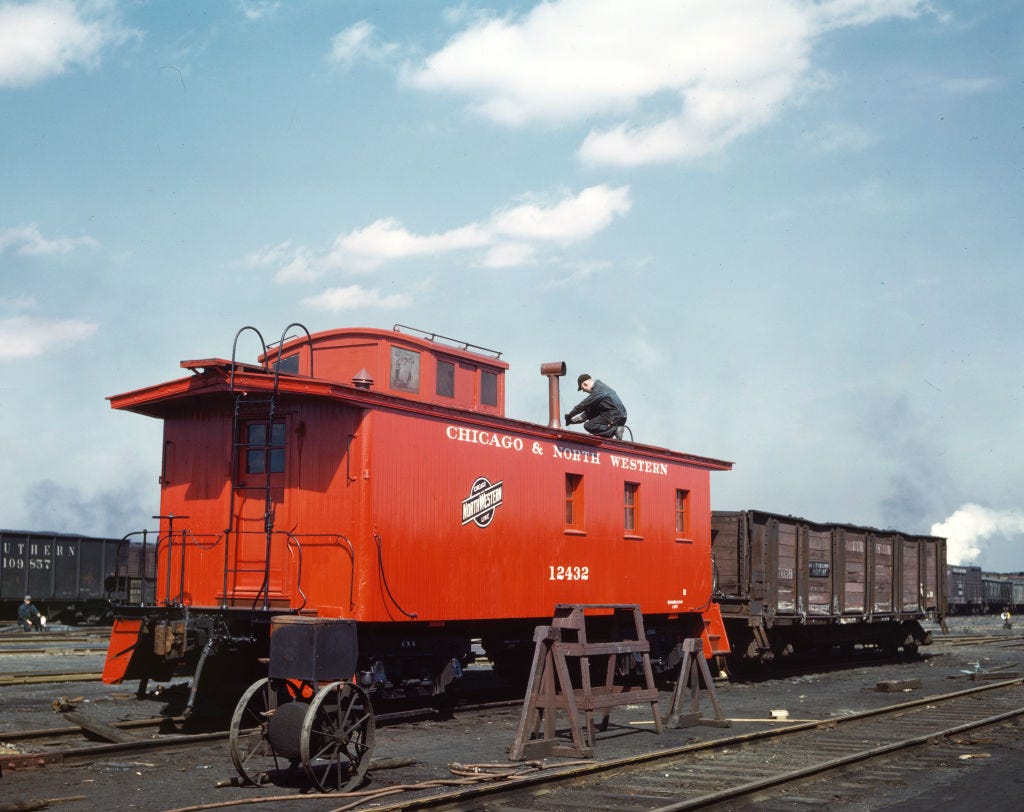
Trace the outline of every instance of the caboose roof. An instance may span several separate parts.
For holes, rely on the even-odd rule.
[[[220,391],[226,382],[230,390],[237,391],[243,378],[254,375],[261,380],[277,378],[279,388],[308,392],[323,385],[351,386],[414,401],[471,410],[500,416],[504,414],[504,375],[508,367],[499,352],[397,324],[393,330],[354,327],[333,329],[286,340],[268,350],[264,344],[257,363],[246,363],[215,357],[184,360],[180,366],[193,372],[193,377],[175,380],[109,398],[113,406],[162,417],[172,400]],[[260,383],[247,380],[246,385],[262,388]]]
[[[464,422],[492,425],[498,420],[505,429],[558,438],[579,445],[621,444],[586,434],[504,418],[504,373],[509,367],[495,352],[471,345],[453,346],[430,334],[421,336],[370,328],[342,328],[293,339],[263,354],[259,364],[240,363],[217,357],[181,361],[181,366],[193,374],[109,397],[111,407],[163,419],[189,410],[205,400],[227,400],[237,393],[277,392],[279,397],[324,398],[367,407],[379,407],[441,415]],[[630,447],[656,457],[661,456],[715,470],[730,470],[733,463],[631,442]],[[488,403],[487,380],[494,388]]]

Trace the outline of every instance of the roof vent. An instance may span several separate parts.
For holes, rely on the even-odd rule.
[[[358,388],[367,390],[371,388],[374,382],[374,380],[364,366],[352,379],[353,385]]]

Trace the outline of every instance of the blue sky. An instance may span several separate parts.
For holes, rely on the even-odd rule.
[[[622,395],[636,440],[736,462],[734,471],[713,476],[713,504],[951,536],[952,557],[995,570],[1024,570],[1021,266],[1024,243],[1024,7],[1010,0],[778,0],[503,3],[178,2],[0,2],[0,409],[0,526],[117,535],[147,525],[158,507],[159,422],[109,410],[106,396],[175,377],[180,359],[229,355],[236,330],[247,324],[274,338],[292,321],[310,327],[411,325],[501,350],[510,364],[508,414],[546,424],[546,386],[538,365],[555,359],[607,381]],[[562,399],[573,404],[576,389],[563,382]]]

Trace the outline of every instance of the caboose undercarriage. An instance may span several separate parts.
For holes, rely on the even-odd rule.
[[[228,609],[177,607],[133,607],[118,613],[103,678],[107,682],[139,680],[137,696],[168,696],[164,690],[151,691],[151,684],[191,678],[188,695],[168,704],[168,715],[221,715],[228,713],[248,686],[267,675],[272,618],[281,617],[281,611]],[[525,684],[534,648],[534,628],[551,620],[547,618],[431,623],[358,623],[354,679],[376,702],[449,701],[456,695],[463,670],[476,660],[473,642],[479,639],[496,672],[513,684]],[[654,674],[674,677],[682,657],[682,641],[690,637],[712,636],[700,614],[645,617],[646,634],[651,646],[651,662]],[[613,634],[609,619],[595,618],[592,631],[594,639]]]

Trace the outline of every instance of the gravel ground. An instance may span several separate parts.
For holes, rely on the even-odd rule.
[[[906,693],[907,699],[973,686],[966,671],[1024,671],[1024,649],[1019,642],[996,645],[948,646],[938,640],[913,661],[862,666],[754,680],[717,683],[718,698],[727,717],[735,721],[729,730],[701,726],[655,734],[649,706],[613,708],[610,731],[597,737],[596,758],[613,758],[766,728],[772,710],[785,709],[792,720],[824,719],[892,703],[900,697],[874,689],[880,681],[919,679],[923,687]],[[163,753],[107,758],[93,764],[5,772],[0,779],[0,810],[39,807],[11,806],[37,799],[51,799],[50,808],[68,812],[108,812],[112,810],[175,810],[205,804],[274,797],[280,800],[247,809],[300,809],[315,812],[339,808],[343,802],[313,793],[299,801],[283,799],[300,791],[300,787],[243,788],[230,785],[234,772],[226,741],[181,754]],[[401,760],[408,766],[371,771],[369,789],[448,778],[450,762],[507,764],[507,752],[520,714],[517,708],[490,711],[483,719],[474,715],[379,728],[374,758]],[[830,809],[884,810],[985,809],[989,812],[1024,808],[1024,748],[1018,743],[988,747],[988,757],[962,761],[954,757],[928,786],[885,784],[855,804],[837,805]],[[160,711],[157,703],[136,701],[132,686],[105,686],[94,682],[0,688],[0,754],[6,732],[67,725],[49,706],[60,697],[79,699],[79,709],[105,722],[148,718]],[[80,670],[101,670],[102,656],[26,655],[3,658],[0,667],[6,672]],[[1004,634],[998,618],[950,619],[951,633]],[[661,710],[666,714],[672,696],[662,693]],[[712,715],[711,703],[704,701],[704,715]]]

